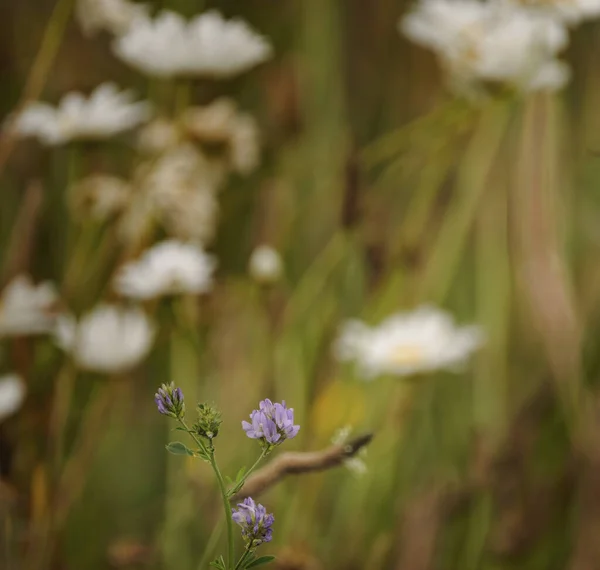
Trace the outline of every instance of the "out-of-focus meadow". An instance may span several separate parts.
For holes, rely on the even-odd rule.
[[[46,318],[86,314],[102,303],[138,307],[155,324],[151,347],[139,364],[98,370],[67,333],[0,334],[0,374],[16,373],[27,388],[22,406],[0,421],[0,567],[8,570],[135,569],[201,570],[225,548],[223,517],[215,483],[205,462],[165,453],[174,425],[157,412],[153,394],[161,383],[173,381],[184,390],[190,414],[196,401],[214,402],[223,412],[223,425],[215,444],[222,469],[230,475],[255,460],[258,445],[245,436],[241,423],[261,399],[286,400],[302,430],[272,454],[326,449],[342,428],[375,436],[354,461],[324,471],[290,475],[259,497],[276,517],[270,551],[279,570],[391,569],[396,570],[600,569],[600,426],[598,385],[600,340],[600,24],[593,19],[571,29],[564,59],[572,69],[568,84],[559,91],[523,91],[494,87],[485,96],[455,95],[431,52],[401,36],[396,25],[413,5],[399,0],[162,0],[148,3],[152,13],[165,8],[189,17],[215,7],[227,18],[243,18],[272,44],[272,56],[246,72],[219,80],[148,77],[114,55],[111,32],[83,33],[73,0],[19,0],[0,4],[0,116],[5,121],[32,99],[57,104],[68,91],[88,93],[109,80],[151,102],[154,117],[180,118],[187,108],[229,97],[243,114],[252,122],[249,138],[260,132],[260,155],[223,158],[178,166],[188,187],[215,175],[219,188],[199,207],[185,191],[162,219],[139,195],[166,147],[144,154],[138,147],[166,144],[163,130],[141,142],[143,124],[109,139],[46,145],[5,128],[0,143],[0,287],[28,274],[35,284],[51,280],[57,291]],[[459,325],[477,324],[486,338],[480,349],[447,371],[443,365],[399,374],[390,369],[371,375],[335,354],[336,339],[348,318],[376,325],[394,313],[414,310],[425,303],[448,311]],[[120,267],[167,237],[200,244],[217,262],[214,278],[202,291],[156,298],[124,294],[112,285]],[[207,157],[217,156],[230,141],[216,122],[193,129]],[[119,177],[134,187],[94,190],[74,183],[98,173]],[[263,256],[263,267],[249,271],[251,253],[261,244],[274,248],[282,258]],[[391,358],[399,367],[425,349],[419,342]],[[177,179],[166,176],[152,182],[172,201]],[[112,338],[94,337],[109,361]],[[9,311],[6,292],[0,302],[0,332]]]

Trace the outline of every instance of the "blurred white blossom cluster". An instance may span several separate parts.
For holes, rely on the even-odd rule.
[[[559,59],[559,53],[566,48],[569,38],[569,26],[600,15],[600,0],[552,0],[545,2],[518,0],[419,0],[399,24],[399,29],[408,39],[433,51],[437,56],[452,87],[461,93],[481,93],[483,88],[494,85],[524,92],[560,89],[569,81],[569,66]]]
[[[79,369],[110,375],[127,373],[147,357],[157,336],[158,326],[154,319],[155,301],[163,297],[203,295],[213,289],[217,258],[206,251],[211,247],[219,221],[219,194],[231,176],[248,176],[260,163],[260,134],[256,119],[230,98],[220,96],[197,103],[193,100],[196,79],[214,82],[244,73],[271,58],[273,51],[269,41],[240,19],[227,19],[213,9],[189,19],[166,9],[154,15],[149,5],[127,0],[77,0],[76,17],[85,37],[109,33],[114,55],[139,73],[156,78],[171,100],[147,101],[107,80],[87,94],[75,91],[64,94],[56,106],[40,101],[30,102],[9,117],[4,127],[18,138],[33,138],[49,149],[68,145],[74,157],[81,153],[84,144],[95,143],[96,152],[102,152],[104,143],[118,136],[134,157],[129,173],[105,171],[108,161],[99,161],[103,171],[81,161],[70,177],[64,194],[74,225],[100,228],[103,236],[109,236],[118,249],[117,265],[111,269],[108,286],[96,305],[76,312],[70,310],[68,295],[50,282],[35,284],[28,275],[20,275],[8,282],[0,292],[0,340],[35,335],[49,335]],[[0,378],[0,421],[18,409],[25,396],[25,383],[19,374],[10,372]],[[274,281],[282,270],[272,251],[266,267],[263,259],[260,279]]]
[[[360,375],[369,380],[381,375],[390,375],[403,377],[440,370],[461,371],[472,354],[483,345],[485,338],[483,330],[478,325],[456,326],[451,315],[435,307],[426,305],[405,313],[397,313],[390,316],[377,326],[371,327],[359,320],[351,320],[343,324],[334,345],[334,353],[338,360],[355,363]]]

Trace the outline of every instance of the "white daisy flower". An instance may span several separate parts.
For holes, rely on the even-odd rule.
[[[147,74],[164,77],[181,76],[197,76],[223,78],[236,75],[258,65],[271,57],[272,49],[268,41],[256,33],[242,20],[225,20],[219,12],[211,10],[188,21],[178,14],[170,11],[163,11],[154,20],[147,18],[139,18],[134,21],[126,33],[117,39],[114,45],[114,51],[125,62]]]
[[[136,366],[148,355],[155,336],[155,328],[144,312],[137,308],[123,308],[113,305],[102,304],[83,316],[77,322],[72,316],[64,316],[58,319],[55,331],[55,340],[60,347],[70,354],[76,364],[82,369],[109,374],[125,372]]]
[[[25,275],[19,275],[10,282],[4,289],[0,297],[0,337],[30,335],[51,332],[55,317],[54,311],[59,299],[54,285],[49,282],[43,282],[36,286],[32,282],[30,277]]]
[[[505,0],[507,3],[519,6],[549,17],[554,18],[570,26],[578,24],[585,20],[595,19],[600,16],[600,0]]]
[[[249,272],[253,279],[260,283],[267,284],[273,283],[277,281],[281,278],[283,271],[283,265],[281,257],[278,251],[269,245],[259,245],[252,253],[249,260]]]
[[[21,378],[16,374],[8,374],[0,377],[0,422],[13,414],[20,409],[25,398],[26,390],[25,384]]]
[[[148,7],[147,5],[125,0],[78,0],[76,7],[76,15],[83,32],[85,35],[90,37],[103,30],[113,34],[119,35],[125,32],[130,26],[134,20],[140,17],[147,16],[148,12]]]
[[[458,370],[464,365],[472,353],[480,347],[485,340],[480,326],[473,326],[456,327],[450,314],[433,307],[423,306],[411,312],[394,314],[375,327],[371,327],[359,321],[350,321],[343,325],[341,332],[334,346],[335,355],[340,361],[354,361],[364,378],[370,379],[382,374],[404,376],[441,369]]]
[[[533,11],[493,1],[483,2],[476,0],[421,0],[415,7],[400,23],[400,31],[410,40],[434,51],[454,84],[463,88],[475,82],[490,82],[510,85],[524,91],[561,89],[568,81],[569,71],[565,64],[555,59],[559,51],[566,47],[568,40],[568,33],[561,23]]]
[[[113,83],[104,83],[97,87],[88,98],[78,92],[71,92],[64,96],[56,108],[46,103],[36,102],[31,103],[15,117],[12,127],[17,135],[24,137],[30,136],[38,138],[42,143],[51,146],[63,144],[73,140],[95,140],[104,139],[133,128],[146,121],[150,115],[150,105],[146,102],[134,102],[132,93],[128,91],[120,91]]]
[[[172,240],[167,240],[156,245],[145,252],[139,260],[128,263],[121,267],[117,274],[114,284],[115,290],[120,294],[127,297],[144,300],[168,295],[187,294],[199,294],[207,292],[213,287],[213,273],[216,267],[216,262],[213,256],[206,254],[200,247]]]

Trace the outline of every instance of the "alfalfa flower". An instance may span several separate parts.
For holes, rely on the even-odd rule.
[[[263,445],[267,449],[280,444],[287,439],[295,438],[300,428],[300,425],[294,425],[294,412],[293,408],[287,408],[285,401],[281,403],[273,403],[268,398],[259,403],[259,409],[253,411],[250,415],[251,422],[242,421],[242,426],[248,437],[254,439],[259,439]]]
[[[154,20],[146,17],[137,18],[123,35],[115,41],[114,50],[117,56],[130,65],[150,75],[162,77],[187,76],[197,76],[219,78],[231,77],[256,66],[272,56],[272,47],[266,39],[252,30],[244,21],[235,19],[227,20],[217,11],[212,10],[186,21],[182,16],[174,12],[164,10]]]
[[[149,352],[155,336],[156,329],[148,317],[139,308],[123,308],[118,306],[102,304],[84,315],[77,321],[72,317],[63,316],[58,320],[55,333],[57,345],[70,354],[76,364],[82,369],[104,373],[122,373],[128,371],[141,362]]]
[[[59,299],[54,285],[50,282],[43,282],[35,286],[28,275],[18,275],[4,289],[0,296],[0,337],[33,335],[50,332],[53,326],[56,316],[56,308]]]
[[[150,115],[150,105],[146,102],[136,102],[131,91],[121,91],[112,83],[103,83],[94,90],[89,97],[77,92],[70,92],[63,97],[57,107],[41,102],[30,102],[14,119],[12,126],[16,134],[22,137],[37,137],[43,144],[54,146],[66,143],[73,140],[101,140],[131,129],[146,121]]]
[[[211,289],[213,284],[213,275],[216,265],[216,260],[197,246],[172,240],[166,240],[154,246],[145,252],[139,260],[130,262],[121,267],[115,279],[115,289],[118,293],[127,297],[144,300],[169,295],[205,293]]]
[[[175,386],[173,382],[169,383],[170,384],[163,383],[155,395],[155,402],[160,413],[176,419],[183,419],[185,414],[185,409],[184,396],[181,388]]]
[[[264,543],[272,541],[272,526],[274,522],[274,518],[273,514],[267,512],[264,506],[256,503],[252,498],[248,497],[242,502],[237,504],[237,508],[232,509],[232,520],[242,528],[242,536],[248,548],[253,549]]]
[[[474,351],[478,349],[484,341],[484,335],[480,327],[473,325],[458,327],[448,313],[430,306],[423,306],[411,312],[393,314],[376,327],[370,327],[361,321],[350,321],[343,325],[334,347],[335,354],[339,360],[355,362],[361,374],[368,379],[383,374],[403,376],[442,369],[457,370],[463,366]]]

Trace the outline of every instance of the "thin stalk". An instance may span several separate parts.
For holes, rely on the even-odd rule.
[[[209,457],[209,461],[217,479],[222,498],[226,518],[228,539],[228,556],[227,565],[231,569],[234,562],[234,547],[233,524],[232,514],[225,482],[216,462],[214,452],[214,448],[207,449],[205,445],[189,427],[183,419],[178,420],[198,445],[203,452]]]
[[[249,477],[259,464],[266,456],[270,452],[264,448],[261,454],[250,468],[244,475],[240,481],[240,482],[236,484],[236,487],[240,486],[239,487],[238,491],[242,489],[244,484],[248,477]]]
[[[56,4],[44,32],[41,44],[30,70],[24,90],[16,111],[15,116],[30,101],[37,99],[41,94],[58,52],[76,0],[59,0]],[[14,123],[11,122],[4,136],[0,138],[0,171],[1,173],[11,152],[15,141]]]
[[[52,406],[49,425],[49,446],[52,450],[51,457],[51,468],[55,477],[59,476],[64,458],[65,436],[70,411],[77,373],[74,365],[70,360],[66,360],[58,376]]]
[[[251,551],[251,546],[250,544],[246,546],[246,550],[245,551],[238,561],[234,569],[234,570],[238,570],[252,552]]]
[[[233,522],[231,509],[224,480],[216,462],[214,455],[214,449],[210,455],[210,462],[217,479],[222,498],[226,518],[228,537],[228,559],[227,564],[229,569],[233,567],[235,553],[234,552]]]

